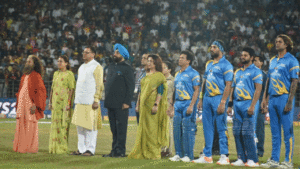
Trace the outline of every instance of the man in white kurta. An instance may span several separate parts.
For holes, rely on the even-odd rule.
[[[98,129],[101,127],[101,114],[99,102],[101,98],[104,87],[103,82],[103,68],[98,62],[94,60],[95,53],[93,49],[89,47],[86,47],[83,53],[84,64],[81,65],[78,71],[78,76],[75,93],[75,108],[74,113],[72,119],[72,123],[77,126],[78,136],[78,151],[71,153],[73,155],[93,156],[95,153]]]

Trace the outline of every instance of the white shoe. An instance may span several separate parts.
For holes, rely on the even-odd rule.
[[[170,161],[175,161],[173,162],[180,161],[180,156],[178,155],[173,156],[175,157],[169,158]]]
[[[260,167],[267,168],[278,168],[279,167],[279,163],[271,159],[268,159],[267,162],[268,163],[264,163],[260,165]]]
[[[180,159],[182,162],[190,162],[191,161],[189,157],[187,156],[184,157]]]
[[[226,155],[222,154],[218,162],[216,163],[219,165],[229,165],[230,163],[229,159]]]
[[[238,160],[230,164],[233,166],[245,166],[244,162],[240,159],[238,159]]]
[[[199,159],[191,161],[194,163],[213,163],[213,161],[212,157],[207,157],[203,154],[202,154]]]
[[[248,160],[246,164],[245,165],[245,166],[250,167],[259,167],[259,163],[255,163],[253,160]]]
[[[284,169],[293,169],[293,163],[290,163],[286,161],[282,162],[281,162],[280,166],[277,168]]]

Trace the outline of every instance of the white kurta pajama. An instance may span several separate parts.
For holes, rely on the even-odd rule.
[[[101,98],[104,87],[103,82],[103,68],[99,63],[93,60],[89,62],[81,65],[78,71],[78,76],[75,93],[75,108],[74,113],[72,119],[72,123],[77,126],[78,136],[78,149],[80,153],[85,153],[88,149],[91,153],[95,154],[96,145],[98,129],[101,128],[101,116],[100,103],[98,109],[94,110],[92,108],[92,104],[95,102],[99,102]]]

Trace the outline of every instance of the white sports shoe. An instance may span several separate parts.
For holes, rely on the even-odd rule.
[[[180,161],[180,156],[178,155],[173,156],[175,157],[169,158],[170,161],[175,161],[173,162]]]
[[[222,154],[218,162],[216,163],[219,165],[229,165],[230,163],[229,159],[226,155]]]
[[[180,159],[182,162],[191,162],[190,158],[187,156],[184,157]]]
[[[268,159],[266,163],[261,164],[260,166],[264,168],[278,168],[279,167],[279,163],[271,159]]]
[[[248,160],[246,164],[245,165],[245,166],[250,167],[259,167],[259,163],[255,163],[253,160]]]
[[[196,160],[191,161],[194,163],[213,163],[213,161],[212,157],[207,157],[203,154],[199,156],[201,157],[200,158]]]
[[[290,163],[286,161],[282,162],[281,162],[280,166],[277,168],[284,169],[293,169],[293,163]]]
[[[233,166],[245,166],[244,162],[240,159],[238,159],[238,160],[230,164]]]

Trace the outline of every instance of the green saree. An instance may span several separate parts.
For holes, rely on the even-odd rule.
[[[166,113],[167,107],[167,91],[168,89],[167,82],[164,76],[161,72],[156,72],[156,73],[148,75],[142,79],[141,83],[140,104],[140,120],[137,133],[135,145],[128,157],[130,159],[161,159],[161,147],[169,145],[169,128],[168,117]],[[152,109],[156,100],[157,94],[157,88],[163,83],[163,94],[159,103],[157,113],[154,115],[151,114]]]

